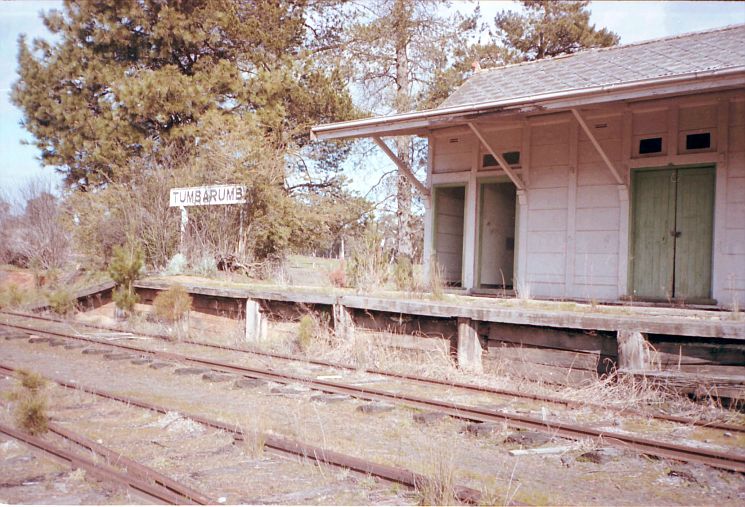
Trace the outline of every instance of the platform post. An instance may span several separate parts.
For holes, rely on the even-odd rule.
[[[265,317],[261,312],[260,306],[257,302],[247,298],[246,302],[245,323],[246,321],[245,338],[247,342],[257,343],[266,339],[267,335],[267,321]]]
[[[343,305],[338,302],[333,305],[333,321],[334,331],[337,337],[341,338],[344,341],[349,341],[354,339],[354,322],[350,311]]]
[[[618,366],[619,370],[643,371],[649,368],[650,364],[650,349],[645,335],[638,331],[631,331],[619,330],[617,333],[617,348]]]
[[[457,361],[460,369],[477,373],[483,372],[482,355],[482,348],[479,339],[477,329],[477,322],[471,319],[458,317]]]

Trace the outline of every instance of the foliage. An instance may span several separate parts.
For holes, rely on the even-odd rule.
[[[118,284],[117,288],[113,292],[113,299],[117,307],[130,313],[138,301],[138,296],[134,291],[133,284],[139,275],[143,265],[143,254],[139,246],[135,246],[131,243],[121,246],[115,246],[113,249],[113,255],[110,263],[108,269],[109,274],[114,282]]]
[[[316,65],[311,48],[326,45],[335,33],[334,26],[318,31],[314,23],[321,23],[316,4],[300,0],[197,0],[185,2],[164,2],[157,0],[119,2],[77,1],[66,0],[61,11],[53,10],[43,15],[44,22],[57,41],[34,40],[30,46],[23,36],[19,42],[19,79],[13,87],[12,99],[24,111],[24,125],[33,135],[44,165],[56,166],[65,174],[68,185],[88,189],[121,180],[129,158],[168,152],[165,148],[177,146],[189,155],[205,139],[205,130],[216,124],[226,130],[253,118],[276,146],[303,145],[308,142],[308,126],[313,123],[350,118],[354,111],[339,72]]]
[[[75,299],[66,289],[59,289],[50,293],[47,298],[52,311],[57,314],[63,316],[70,314],[75,310]]]
[[[517,13],[510,11],[499,13],[496,17],[497,36],[510,52],[510,59],[514,61],[534,60],[566,54],[574,53],[582,49],[613,46],[619,43],[619,36],[604,28],[598,29],[590,23],[589,1],[522,0],[525,13]]]
[[[414,284],[413,269],[413,265],[411,261],[408,257],[399,257],[395,262],[393,276],[397,290],[412,290]]]
[[[316,318],[310,314],[306,314],[300,319],[297,336],[297,344],[299,349],[303,352],[307,352],[314,341],[318,338],[320,331],[320,325]]]
[[[160,318],[170,322],[176,322],[182,320],[188,313],[191,308],[192,303],[192,299],[184,287],[180,285],[174,285],[166,290],[158,293],[153,301],[153,305],[155,313]]]
[[[37,374],[21,370],[20,373],[20,388],[11,392],[10,398],[15,401],[14,413],[16,424],[24,430],[33,435],[40,434],[46,432],[48,427],[49,419],[46,412],[47,408],[45,399],[41,393],[41,389],[45,386],[45,380]]]
[[[0,308],[12,308],[20,306],[26,301],[26,293],[15,284],[11,283],[6,286],[0,288]]]
[[[376,225],[372,223],[368,227],[363,235],[352,249],[352,254],[347,264],[347,277],[350,285],[361,290],[373,290],[383,288],[389,279],[389,254],[382,248],[383,238]]]
[[[346,268],[345,263],[342,262],[340,265],[328,272],[328,277],[330,282],[333,287],[342,288],[347,287]]]

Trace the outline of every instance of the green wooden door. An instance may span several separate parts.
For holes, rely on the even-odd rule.
[[[646,298],[673,298],[674,248],[674,238],[668,233],[675,225],[675,186],[670,184],[673,173],[669,170],[648,170],[634,173],[634,196],[633,200],[634,220],[633,287],[635,296]]]
[[[715,175],[713,168],[694,168],[690,169],[678,169],[677,174],[676,222],[677,237],[675,241],[675,266],[674,297],[687,300],[709,298],[711,291],[711,277]]]
[[[632,286],[634,295],[641,298],[660,299],[709,299],[711,289],[711,266],[715,173],[712,167],[700,168],[681,168],[638,171],[634,173],[633,218]]]

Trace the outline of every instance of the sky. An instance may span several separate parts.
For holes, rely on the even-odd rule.
[[[34,146],[20,144],[24,141],[31,141],[32,137],[20,125],[22,118],[20,111],[10,102],[10,90],[17,77],[17,41],[19,34],[24,33],[28,39],[45,36],[47,32],[39,17],[39,11],[62,7],[60,1],[23,0],[19,1],[0,1],[0,191],[12,194],[25,185],[29,178],[42,178],[58,182],[60,178],[51,167],[43,168],[38,160],[39,152]],[[591,22],[600,27],[606,27],[620,35],[623,44],[734,24],[745,23],[745,0],[728,2],[696,1],[594,1],[591,5]],[[498,11],[517,8],[514,2],[481,0],[479,3],[484,20],[492,20]],[[455,1],[454,7],[470,13],[476,3]],[[357,190],[364,193],[364,182],[357,181]]]

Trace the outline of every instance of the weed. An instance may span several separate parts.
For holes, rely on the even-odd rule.
[[[192,304],[192,299],[184,287],[178,284],[172,286],[166,290],[159,292],[153,301],[154,312],[160,318],[169,322],[174,322],[182,320],[187,316]]]
[[[37,373],[31,372],[24,370],[19,370],[20,382],[22,387],[29,390],[33,391],[37,391],[43,387],[46,383],[42,376]]]
[[[11,283],[4,289],[0,293],[0,308],[4,308],[7,307],[12,308],[20,306],[25,302],[26,298],[24,291],[19,288],[16,284]]]
[[[75,300],[71,294],[65,289],[59,289],[49,294],[47,298],[50,307],[53,312],[61,316],[67,316],[75,310]]]
[[[17,425],[32,435],[40,434],[46,432],[48,428],[49,419],[46,413],[46,401],[37,391],[31,390],[23,390],[19,395],[15,409],[15,416]]]
[[[430,261],[429,270],[429,288],[433,299],[440,300],[444,298],[445,276],[444,267],[439,263],[437,261],[435,256],[432,256]]]
[[[328,277],[329,281],[333,287],[342,288],[346,287],[347,285],[346,268],[345,263],[342,262],[338,267],[328,272]]]
[[[397,258],[394,267],[394,271],[393,275],[396,287],[400,291],[412,289],[414,283],[413,274],[413,266],[410,258],[402,255]]]
[[[318,338],[320,334],[320,326],[318,321],[312,314],[305,314],[300,320],[297,335],[297,344],[299,349],[303,352],[307,352],[311,346]]]
[[[431,457],[431,469],[427,478],[416,484],[415,489],[419,496],[419,501],[420,505],[453,505],[457,504],[455,492],[455,460],[454,455],[445,453],[442,449],[432,450]]]
[[[118,308],[126,312],[131,312],[139,301],[138,295],[132,290],[127,290],[125,287],[121,286],[113,290],[112,298],[117,308]]]
[[[118,308],[126,312],[131,312],[138,301],[138,296],[134,293],[133,285],[143,266],[144,254],[140,248],[131,244],[126,246],[118,246],[114,247],[112,260],[108,268],[109,275],[118,285],[117,289],[113,292],[113,299]]]
[[[258,414],[250,419],[248,422],[248,429],[243,431],[243,447],[247,455],[253,459],[260,459],[263,455],[266,442],[266,421],[262,415]]]

